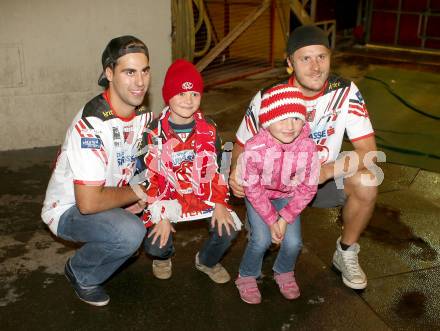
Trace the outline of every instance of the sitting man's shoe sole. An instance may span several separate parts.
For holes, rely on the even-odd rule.
[[[153,260],[152,265],[152,270],[153,274],[157,279],[164,280],[170,279],[172,275],[172,264],[171,259],[166,259],[168,260]]]
[[[196,256],[195,261],[195,265],[196,269],[208,275],[215,283],[222,284],[229,282],[231,278],[229,274],[225,268],[219,263],[212,267],[208,267],[204,265],[199,262],[199,253],[197,253]]]
[[[105,292],[103,288],[99,285],[87,288],[81,286],[77,281],[70,266],[70,258],[65,265],[64,273],[67,279],[72,286],[75,292],[79,299],[91,305],[96,306],[104,306],[108,304],[110,300],[109,296]]]

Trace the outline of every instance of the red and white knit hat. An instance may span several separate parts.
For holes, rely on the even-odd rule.
[[[169,105],[168,104],[170,99],[174,96],[182,92],[195,91],[201,94],[203,93],[203,80],[201,75],[194,65],[190,62],[186,60],[182,59],[177,59],[168,69],[166,75],[164,79],[164,83],[162,89],[162,93],[165,104]]]
[[[304,97],[300,90],[298,88],[285,84],[281,84],[267,90],[262,97],[259,119],[260,125],[264,128],[266,128],[275,122],[283,120],[287,118],[298,118],[305,121],[306,109]]]

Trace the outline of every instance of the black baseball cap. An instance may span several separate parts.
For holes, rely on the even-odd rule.
[[[288,56],[292,55],[295,51],[303,47],[314,45],[322,45],[329,49],[329,41],[328,37],[323,30],[318,27],[314,25],[303,25],[293,30],[290,35],[287,44],[286,50]]]
[[[98,80],[98,85],[104,87],[108,87],[109,83],[105,75],[105,69],[110,66],[112,67],[115,65],[118,58],[130,53],[144,53],[149,59],[149,54],[147,46],[139,39],[133,36],[129,35],[125,35],[112,39],[107,45],[102,54],[102,63],[103,71]]]

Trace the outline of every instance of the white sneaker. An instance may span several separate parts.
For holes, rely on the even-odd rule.
[[[340,242],[341,238],[339,237],[336,244],[336,250],[333,257],[333,263],[334,267],[340,271],[342,275],[342,279],[344,284],[349,287],[353,289],[359,289],[357,290],[365,289],[367,285],[367,278],[360,265],[358,261],[358,254],[360,251],[360,247],[358,243],[354,243],[345,251],[341,249]]]

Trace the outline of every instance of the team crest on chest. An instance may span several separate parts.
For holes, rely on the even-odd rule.
[[[309,122],[313,122],[315,117],[316,111],[316,109],[313,109],[313,110],[306,113],[306,121]]]

